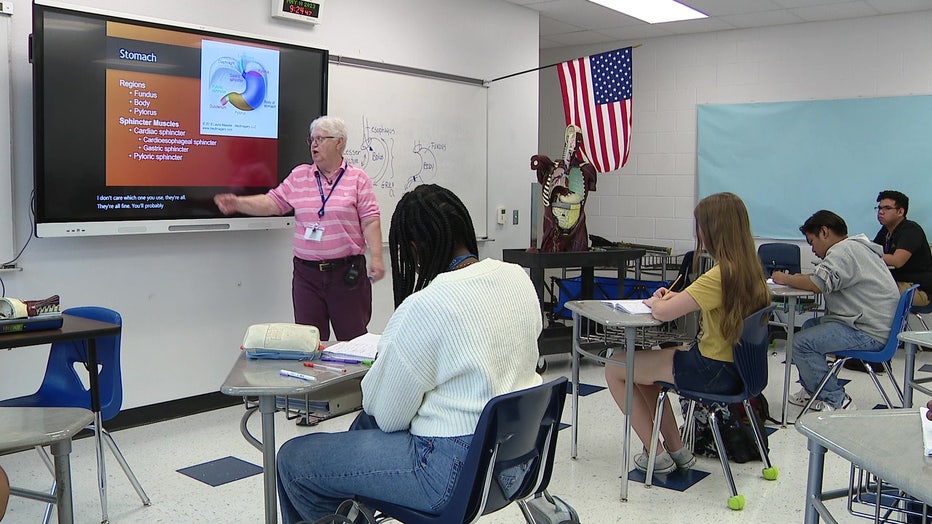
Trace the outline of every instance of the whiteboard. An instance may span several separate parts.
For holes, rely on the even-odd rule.
[[[329,70],[328,95],[328,114],[345,119],[348,135],[345,157],[348,162],[365,170],[372,180],[381,209],[383,241],[387,241],[391,216],[402,194],[420,184],[437,184],[452,190],[467,206],[479,237],[487,237],[487,87],[472,85],[387,71],[380,71],[331,62]]]

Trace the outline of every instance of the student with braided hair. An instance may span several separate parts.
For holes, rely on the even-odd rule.
[[[313,433],[287,441],[278,452],[278,480],[283,522],[289,524],[303,519],[312,521],[333,513],[340,502],[360,494],[433,513],[440,513],[449,502],[450,492],[466,455],[482,409],[492,397],[541,384],[535,368],[538,357],[537,340],[542,327],[539,304],[533,285],[522,267],[492,259],[479,259],[473,223],[465,206],[455,194],[437,185],[422,185],[402,197],[392,217],[389,239],[395,310],[381,337],[376,361],[362,382],[363,410],[347,433]]]

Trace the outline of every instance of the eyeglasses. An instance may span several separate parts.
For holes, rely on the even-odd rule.
[[[893,206],[876,206],[872,209],[874,209],[881,212],[887,212],[900,208]]]
[[[328,139],[332,139],[337,137],[334,136],[317,136],[313,137],[308,137],[306,140],[307,144],[310,145],[320,143]]]

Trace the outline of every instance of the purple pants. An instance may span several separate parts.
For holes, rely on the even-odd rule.
[[[337,340],[343,341],[351,339],[366,333],[372,310],[372,295],[371,284],[367,275],[365,256],[360,254],[349,261],[330,270],[320,270],[316,263],[311,263],[295,257],[293,275],[293,302],[295,323],[314,326],[319,329],[321,340],[329,340],[331,323]],[[347,284],[344,279],[352,263],[358,272],[358,277],[354,285]]]

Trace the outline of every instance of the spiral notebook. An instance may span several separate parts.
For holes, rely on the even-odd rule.
[[[321,353],[321,358],[325,359],[329,358],[353,361],[373,360],[377,357],[378,347],[378,343],[381,335],[372,333],[367,333],[349,341],[339,342],[325,348]]]
[[[629,300],[615,300],[603,301],[603,303],[610,307],[632,314],[651,314],[651,308],[644,304],[643,299],[631,299]]]

